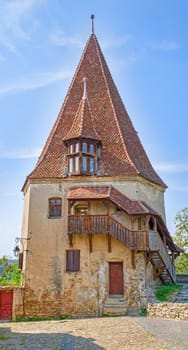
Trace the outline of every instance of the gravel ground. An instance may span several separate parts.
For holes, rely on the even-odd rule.
[[[173,320],[168,319],[154,318],[156,319],[144,318],[136,318],[136,321],[155,337],[157,339],[161,342],[166,345],[167,349],[172,350],[188,350],[188,321]]]
[[[138,317],[110,317],[108,318],[78,319],[74,320],[49,321],[31,322],[22,322],[18,323],[10,322],[0,322],[0,350],[83,350],[166,350],[188,350],[188,322],[173,320],[153,319]]]

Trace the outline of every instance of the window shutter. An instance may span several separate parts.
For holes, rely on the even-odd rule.
[[[74,253],[74,271],[79,271],[80,269],[80,251],[79,250],[75,250]]]
[[[22,269],[23,265],[23,253],[21,253],[23,252],[19,253],[19,259],[18,263],[19,269],[23,270]]]
[[[66,253],[66,271],[72,272],[76,272],[80,270],[80,251],[78,250],[68,250]]]
[[[66,260],[67,258],[66,266],[67,266],[66,270],[69,271],[73,271],[73,251],[67,251],[67,255]]]

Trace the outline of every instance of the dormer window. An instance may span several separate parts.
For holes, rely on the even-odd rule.
[[[96,173],[97,169],[98,149],[97,145],[88,141],[84,141],[84,142],[79,141],[81,142],[70,144],[69,146],[68,163],[68,170],[70,175],[82,175],[80,174],[92,175]]]
[[[64,139],[64,141],[68,151],[67,153],[68,163],[68,175],[93,175],[97,173],[98,165],[97,163],[100,158],[101,146],[101,140],[95,128],[94,122],[89,102],[87,95],[86,87],[86,83],[87,79],[83,78],[84,86],[83,96],[81,100],[71,128]]]
[[[83,142],[85,143],[82,143],[82,152],[87,153],[87,143]]]

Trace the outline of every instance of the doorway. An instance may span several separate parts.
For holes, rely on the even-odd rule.
[[[110,262],[109,265],[109,294],[112,295],[123,295],[124,293],[123,273],[123,263],[121,262]]]
[[[12,313],[13,295],[13,290],[3,290],[5,291],[0,291],[0,319],[3,320],[8,320],[12,319]]]

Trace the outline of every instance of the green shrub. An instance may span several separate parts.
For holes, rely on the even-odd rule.
[[[182,289],[182,286],[180,285],[172,284],[168,284],[170,285],[166,285],[158,287],[156,291],[156,296],[159,301],[170,301],[173,296],[174,293]]]
[[[12,285],[13,286],[20,286],[21,284],[21,280],[22,274],[21,276],[21,271],[18,266],[18,263],[11,263],[13,264],[8,264],[5,268],[1,276],[0,277],[0,286]]]

